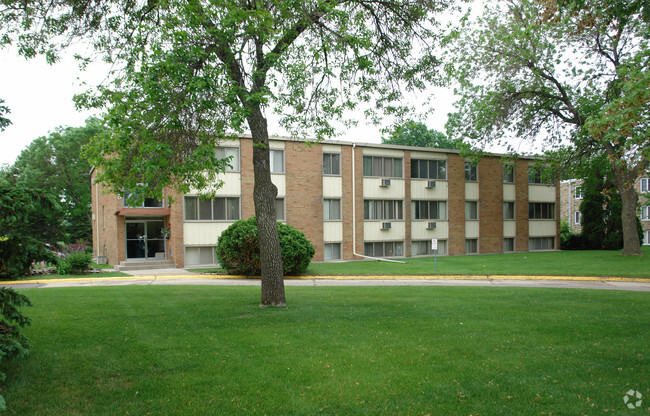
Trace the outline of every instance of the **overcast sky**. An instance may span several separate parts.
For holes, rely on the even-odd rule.
[[[90,87],[104,81],[107,71],[106,67],[98,65],[84,72],[80,71],[74,59],[65,57],[59,62],[53,65],[48,65],[42,56],[29,60],[19,57],[14,49],[0,50],[0,99],[4,99],[11,112],[8,116],[12,123],[4,132],[0,132],[0,164],[12,164],[20,153],[34,139],[47,135],[60,126],[78,127],[84,125],[87,118],[94,114],[88,111],[81,112],[75,111],[72,96],[87,89],[84,82]],[[445,90],[441,90],[437,93],[436,112],[427,122],[428,127],[443,131],[447,116],[452,109],[451,93]],[[366,125],[360,121],[359,127],[345,131],[337,139],[349,141],[379,143],[381,139],[380,127]],[[283,134],[271,120],[269,133],[273,135]]]

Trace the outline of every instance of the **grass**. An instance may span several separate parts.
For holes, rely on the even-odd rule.
[[[311,263],[305,275],[440,275],[548,275],[616,277],[637,277],[650,278],[650,246],[642,247],[643,256],[637,257],[620,256],[620,251],[562,251],[460,256],[437,257],[437,270],[434,270],[434,257],[404,259],[406,264],[372,261]],[[193,269],[202,272],[223,272],[222,268]]]
[[[211,286],[121,286],[22,290],[36,305],[25,311],[34,322],[26,331],[34,346],[29,357],[2,363],[8,377],[3,392],[11,414],[30,415],[316,415],[393,415],[600,414],[630,414],[621,399],[631,388],[650,398],[650,367],[648,363],[650,315],[648,293],[522,288],[381,287],[287,287],[288,309],[258,308],[259,288]]]

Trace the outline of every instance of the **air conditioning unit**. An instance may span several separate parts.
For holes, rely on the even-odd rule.
[[[391,180],[389,179],[382,179],[381,181],[381,185],[379,186],[386,187],[387,187],[391,185]]]
[[[428,181],[427,184],[426,188],[435,188],[436,186],[436,181]]]
[[[391,223],[389,222],[383,222],[381,226],[382,231],[383,230],[387,230],[391,229]]]
[[[436,222],[428,222],[427,227],[427,229],[435,229],[436,227]]]

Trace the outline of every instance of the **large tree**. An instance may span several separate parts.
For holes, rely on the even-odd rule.
[[[426,147],[449,149],[459,149],[462,143],[462,139],[450,139],[443,133],[434,129],[429,129],[424,123],[411,120],[409,120],[394,127],[389,133],[387,137],[382,137],[382,143],[407,146]]]
[[[606,153],[613,172],[613,180],[622,199],[622,216],[624,240],[623,254],[641,255],[636,225],[637,194],[634,188],[635,178],[649,167],[650,159],[650,107],[650,52],[648,48],[650,33],[650,12],[645,0],[605,0],[598,2],[586,2],[578,0],[511,0],[487,3],[483,16],[455,32],[450,38],[458,52],[455,56],[455,77],[460,82],[458,112],[450,118],[448,126],[452,134],[485,143],[518,140],[543,140],[544,146],[562,144],[570,146],[566,163],[578,163],[601,151]]]
[[[225,164],[214,157],[215,139],[223,140],[248,129],[253,137],[254,199],[259,232],[262,267],[261,305],[285,305],[281,258],[273,203],[277,192],[270,175],[267,119],[271,110],[277,112],[280,122],[292,135],[325,138],[335,133],[332,120],[341,119],[346,110],[357,109],[359,103],[372,103],[392,115],[402,115],[405,108],[400,103],[404,93],[422,89],[436,73],[434,13],[446,7],[447,0],[191,0],[135,2],[88,0],[52,2],[48,0],[4,0],[8,8],[1,21],[10,39],[19,33],[20,48],[26,55],[43,53],[56,58],[56,50],[67,39],[88,36],[105,59],[117,65],[112,84],[80,97],[79,104],[106,108],[111,133],[93,142],[87,154],[100,171],[99,177],[115,190],[130,189],[144,195],[161,197],[163,188],[170,185],[182,192],[207,189]],[[376,112],[367,115],[374,119]]]

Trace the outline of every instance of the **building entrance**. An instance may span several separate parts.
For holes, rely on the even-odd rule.
[[[165,259],[165,240],[161,232],[164,227],[164,219],[126,219],[125,223],[126,231],[126,256],[128,260],[143,259],[141,260]]]

